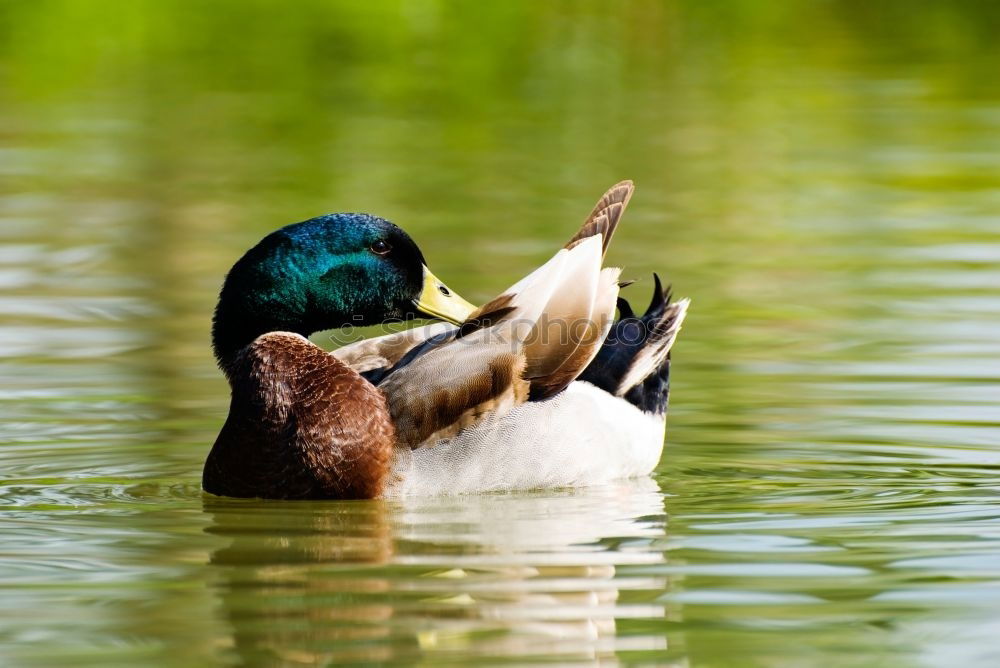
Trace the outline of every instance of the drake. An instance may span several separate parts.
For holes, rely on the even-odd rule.
[[[235,264],[224,281],[213,321],[213,352],[231,387],[231,411],[204,465],[203,488],[212,494],[238,497],[352,499],[424,494],[463,493],[591,484],[651,473],[663,447],[671,349],[687,312],[688,300],[672,302],[657,277],[650,307],[639,317],[619,294],[619,268],[601,268],[604,254],[634,189],[631,181],[616,184],[601,198],[576,235],[546,263],[479,309],[466,302],[431,273],[419,248],[403,230],[384,219],[366,214],[330,214],[285,227],[268,235]],[[346,325],[364,326],[421,315],[445,321],[355,343],[328,353],[305,338],[314,332]]]

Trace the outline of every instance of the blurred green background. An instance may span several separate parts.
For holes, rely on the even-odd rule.
[[[796,1],[443,2],[0,0],[0,663],[7,665],[281,665],[392,662],[646,662],[683,666],[997,665],[1000,603],[1000,5],[994,2]],[[639,282],[625,292],[642,305],[656,270],[694,303],[677,347],[667,445],[655,479],[598,489],[384,503],[265,503],[202,499],[200,465],[227,411],[228,389],[210,357],[208,324],[222,275],[244,250],[273,228],[329,211],[367,211],[391,218],[417,239],[436,274],[473,301],[485,300],[539,264],[565,240],[606,187],[627,177],[638,189],[608,258]]]

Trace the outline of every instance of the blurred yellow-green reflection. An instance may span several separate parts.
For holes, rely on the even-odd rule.
[[[1000,612],[1000,421],[996,416],[1000,386],[1000,85],[996,3],[665,1],[444,2],[7,0],[0,10],[0,663],[16,665],[259,665],[481,662],[646,663],[681,666],[996,665]],[[642,305],[655,269],[694,305],[676,350],[667,451],[654,479],[595,489],[387,504],[278,504],[202,499],[198,485],[201,463],[227,410],[227,390],[207,346],[210,315],[223,274],[243,251],[274,227],[329,211],[366,210],[395,220],[417,239],[438,275],[472,301],[483,300],[536,266],[564,240],[605,187],[627,177],[639,188],[608,257],[639,282],[625,292]]]

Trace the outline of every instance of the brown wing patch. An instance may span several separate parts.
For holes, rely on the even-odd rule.
[[[392,459],[394,432],[386,401],[378,390],[346,365],[302,337],[291,333],[271,333],[258,338],[241,352],[231,371],[232,397],[229,416],[207,460],[202,481],[207,492],[228,496],[276,498],[374,498],[380,494]]]
[[[541,400],[552,396],[561,391],[581,374],[597,353],[603,343],[612,319],[610,313],[603,313],[597,316],[597,320],[581,320],[571,324],[572,336],[579,342],[575,350],[554,370],[545,375],[531,379],[530,398],[534,400]]]
[[[389,409],[396,427],[396,438],[399,445],[416,447],[426,442],[448,437],[473,423],[486,412],[501,410],[527,399],[527,382],[521,378],[524,366],[524,359],[512,352],[500,352],[493,346],[474,344],[476,360],[462,360],[460,351],[437,350],[421,359],[421,364],[390,375],[379,387],[388,398]]]
[[[605,253],[626,207],[634,191],[633,181],[625,180],[611,187],[600,199],[580,229],[566,244],[565,248],[570,249],[582,240],[598,234],[603,234],[602,246]]]

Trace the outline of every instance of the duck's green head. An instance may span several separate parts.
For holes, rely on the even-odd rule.
[[[360,326],[375,325],[391,319],[408,319],[422,314],[460,324],[475,308],[449,289],[428,271],[421,250],[402,229],[382,218],[366,214],[342,213],[325,215],[278,229],[249,250],[231,269],[222,288],[213,323],[213,345],[217,359],[225,369],[239,351],[260,335],[272,331],[289,331],[307,336],[317,331],[349,325]]]

